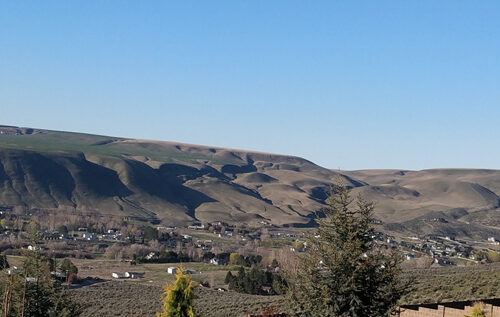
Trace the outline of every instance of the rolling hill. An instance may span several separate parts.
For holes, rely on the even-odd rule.
[[[65,212],[70,211],[91,211],[177,225],[201,221],[217,221],[255,223],[265,221],[280,226],[309,226],[319,209],[323,208],[331,184],[340,180],[377,204],[376,217],[381,220],[387,230],[416,234],[448,234],[460,236],[476,236],[497,235],[500,224],[500,171],[490,170],[445,169],[416,171],[383,170],[349,171],[333,171],[299,157],[160,141],[142,140],[6,126],[0,126],[0,206],[23,206],[27,208]]]
[[[344,173],[349,176],[360,180],[368,185],[356,188],[352,191],[362,194],[368,199],[377,202],[377,217],[384,222],[385,228],[421,234],[436,234],[454,236],[484,237],[489,236],[500,237],[500,170],[466,169],[431,169],[419,171],[380,170],[349,171]]]

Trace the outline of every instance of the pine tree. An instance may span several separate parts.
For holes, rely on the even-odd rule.
[[[232,271],[228,271],[226,275],[224,283],[225,282],[226,284],[230,284],[234,279],[234,277],[231,272]]]
[[[298,316],[317,317],[326,317],[330,316],[339,317],[376,317],[389,316],[398,301],[407,290],[408,282],[402,281],[400,265],[402,258],[397,251],[385,251],[375,245],[373,238],[373,230],[371,223],[374,205],[365,201],[359,196],[355,205],[348,189],[343,186],[335,186],[328,200],[329,207],[325,212],[325,218],[319,220],[319,227],[315,236],[311,236],[307,244],[308,248],[304,255],[299,257],[298,270],[294,276],[289,276],[293,281],[290,286],[289,296],[292,304],[292,313]]]
[[[157,313],[157,317],[194,317],[193,309],[192,308],[194,300],[194,286],[190,276],[183,273],[183,268],[178,268],[176,276],[176,281],[170,285],[164,287],[163,309],[162,313]]]
[[[5,255],[0,255],[0,271],[4,269],[6,269],[10,267],[10,266],[7,260],[7,256]]]
[[[60,266],[62,273],[64,273],[67,277],[72,274],[78,274],[78,268],[72,263],[70,259],[66,258],[62,261],[62,262]]]

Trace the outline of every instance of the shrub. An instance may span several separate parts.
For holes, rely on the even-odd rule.
[[[480,303],[475,303],[471,312],[471,315],[464,315],[464,317],[487,317],[486,312],[484,309],[484,304],[479,302]]]

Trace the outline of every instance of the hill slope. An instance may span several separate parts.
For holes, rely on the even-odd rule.
[[[492,236],[500,238],[500,170],[464,169],[433,169],[418,171],[383,170],[368,170],[343,172],[351,177],[359,179],[368,185],[353,190],[362,194],[368,199],[377,202],[377,216],[385,223],[385,227],[420,234],[436,234],[456,236]]]
[[[177,225],[201,221],[216,221],[256,223],[264,220],[277,225],[307,225],[324,204],[331,184],[341,179],[357,193],[363,194],[366,198],[377,202],[376,217],[381,220],[387,230],[413,234],[435,234],[478,237],[493,236],[500,238],[500,170],[443,169],[416,171],[382,170],[348,171],[332,171],[299,157],[158,141],[141,140],[24,128],[0,126],[0,207],[21,205],[31,209],[70,211],[96,211],[102,214],[125,216]]]
[[[189,223],[195,221],[259,222],[265,220],[278,225],[291,224],[307,224],[315,211],[323,207],[326,193],[339,174],[297,157],[190,145],[177,143],[116,138],[83,134],[0,126],[0,205],[9,206],[22,205],[29,208],[98,211],[102,213],[131,216],[151,220],[159,220],[171,224]],[[343,177],[349,186],[360,186],[359,182]]]

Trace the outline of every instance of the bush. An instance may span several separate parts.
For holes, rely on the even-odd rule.
[[[484,309],[484,304],[482,303],[475,303],[471,312],[471,315],[464,315],[464,317],[487,317],[486,312]]]

